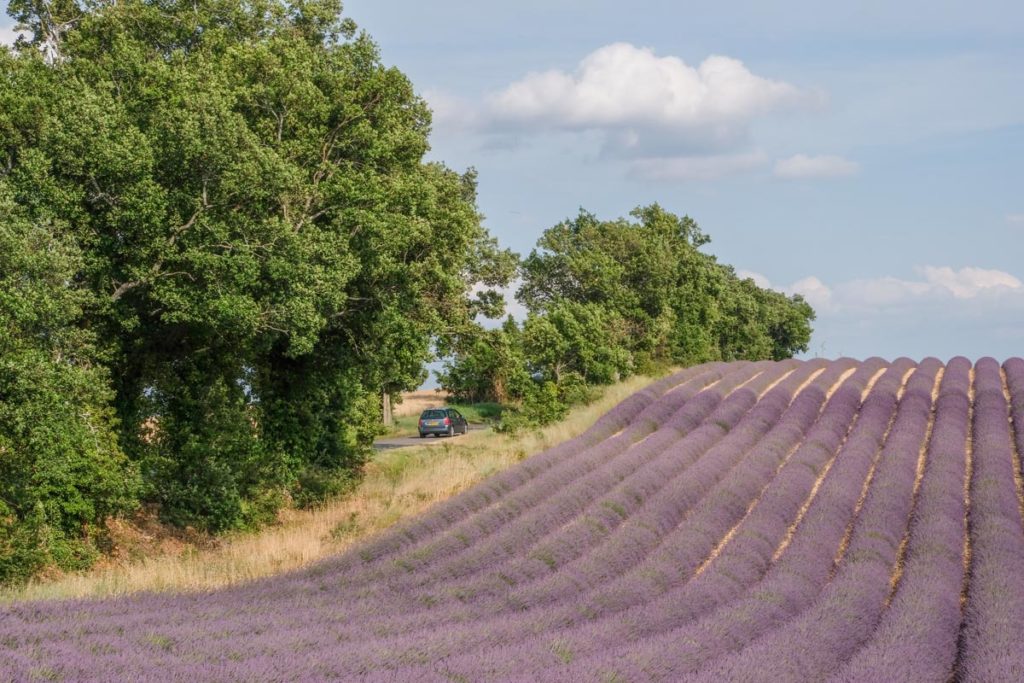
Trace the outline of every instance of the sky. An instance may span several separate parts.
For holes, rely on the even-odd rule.
[[[803,295],[818,311],[808,357],[1010,357],[1024,354],[1024,5],[1007,1],[733,2],[558,0],[493,3],[465,0],[348,0],[344,12],[379,43],[383,61],[405,72],[435,112],[430,157],[459,170],[472,166],[479,172],[479,204],[488,228],[502,244],[526,255],[544,230],[584,208],[604,219],[619,218],[638,206],[657,202],[672,212],[690,215],[713,240],[704,249],[765,286]],[[0,41],[12,35],[11,21],[0,18]]]

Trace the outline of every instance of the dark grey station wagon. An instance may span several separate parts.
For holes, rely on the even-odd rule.
[[[421,414],[418,423],[419,436],[423,438],[430,434],[452,436],[458,433],[465,434],[468,430],[468,422],[458,411],[452,408],[425,409]]]

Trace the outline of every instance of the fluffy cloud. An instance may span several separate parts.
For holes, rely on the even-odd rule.
[[[926,281],[930,286],[935,287],[948,291],[957,299],[972,299],[983,293],[1003,290],[1024,291],[1024,283],[1014,276],[1003,271],[966,267],[956,271],[949,267],[924,266],[920,269]]]
[[[21,33],[21,32],[15,30],[13,25],[0,25],[0,45],[13,46]]]
[[[860,168],[859,164],[839,156],[830,155],[812,156],[798,154],[791,157],[777,161],[774,168],[774,175],[779,178],[788,179],[823,178],[851,176],[859,172]]]
[[[905,278],[886,276],[827,284],[812,276],[775,288],[788,294],[801,293],[818,314],[808,355],[832,357],[846,355],[863,358],[876,355],[888,358],[907,356],[918,360],[930,355],[942,358],[963,354],[975,358],[986,355],[1004,358],[1019,354],[1024,345],[1024,285],[1019,278],[1003,271],[971,267],[959,268],[927,266],[916,269],[917,277]],[[760,273],[739,271],[739,275],[753,278],[759,285],[772,287],[772,283]]]
[[[754,271],[738,270],[737,275],[742,278],[751,278],[759,287],[775,289],[788,295],[799,294],[819,312],[834,310],[833,291],[817,277],[809,276],[801,279],[789,285],[781,286],[773,285],[767,277]]]
[[[438,128],[458,131],[477,130],[491,139],[520,141],[524,135],[567,133],[576,135],[576,144],[597,146],[601,160],[621,162],[630,176],[647,180],[672,181],[707,180],[768,165],[768,161],[750,139],[752,121],[775,112],[818,107],[824,99],[820,93],[803,90],[792,84],[754,74],[740,60],[713,54],[694,67],[677,57],[657,55],[652,49],[621,42],[607,45],[587,54],[572,71],[555,69],[531,73],[484,98],[481,104],[472,104],[437,91],[424,95],[434,110]]]
[[[947,266],[924,266],[917,269],[919,279],[904,279],[891,276],[854,280],[829,286],[814,276],[804,278],[789,285],[775,286],[763,275],[749,271],[739,271],[739,276],[751,278],[761,286],[774,288],[789,294],[799,293],[821,313],[832,313],[899,310],[937,305],[944,307],[963,304],[974,306],[991,304],[1002,305],[1008,301],[1024,303],[1024,282],[1012,275],[1000,270],[966,267],[957,270]]]
[[[793,283],[786,288],[787,293],[792,294],[799,294],[803,296],[811,306],[820,311],[829,311],[834,309],[833,291],[818,278],[814,276],[808,276]]]
[[[456,129],[475,128],[479,123],[480,113],[472,103],[464,99],[436,89],[428,89],[422,95],[432,110],[434,122],[442,127]]]
[[[530,74],[489,98],[490,116],[495,120],[573,129],[646,127],[689,128],[719,125],[730,122],[743,123],[767,112],[807,102],[808,96],[793,85],[753,75],[739,60],[723,56],[711,56],[694,68],[674,56],[658,57],[651,49],[637,47],[628,43],[615,43],[598,49],[585,57],[573,73],[556,70]]]

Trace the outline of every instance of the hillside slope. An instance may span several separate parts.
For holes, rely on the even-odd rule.
[[[652,385],[623,402],[582,435],[525,461],[348,552],[299,572],[207,594],[139,596],[98,602],[32,603],[0,608],[0,680],[372,680],[391,681],[564,680],[835,681],[1014,680],[1024,679],[1024,537],[1020,451],[1024,446],[1024,359],[949,362],[897,360],[715,363],[688,369]]]

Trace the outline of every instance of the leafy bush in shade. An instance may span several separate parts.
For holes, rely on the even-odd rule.
[[[75,271],[81,266],[82,254],[54,221],[31,219],[13,204],[7,184],[0,180],[0,583],[25,580],[47,563],[66,569],[78,569],[91,563],[106,517],[131,509],[139,488],[138,473],[119,449],[107,373],[99,364],[94,337],[72,324],[91,301],[89,293],[75,282]]]
[[[956,358],[945,364],[933,359],[712,363],[666,377],[614,408],[582,436],[546,451],[347,552],[302,571],[202,595],[143,595],[106,601],[14,604],[0,608],[0,680],[150,680],[815,681],[1021,680],[1022,664],[1016,643],[1024,626],[1024,526],[1016,475],[1024,430],[1024,360],[977,362]]]

